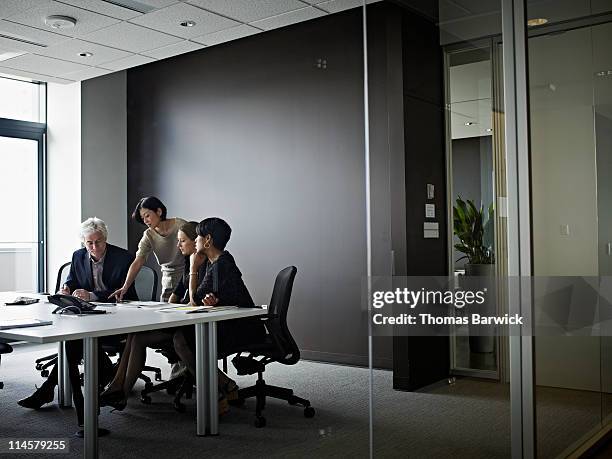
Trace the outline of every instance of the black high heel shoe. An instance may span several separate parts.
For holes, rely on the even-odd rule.
[[[99,404],[101,407],[105,406],[109,406],[118,411],[123,411],[127,405],[127,401],[125,396],[122,391],[118,391],[108,392],[106,391],[100,394],[99,400]]]
[[[49,390],[42,388],[39,388],[30,396],[20,400],[17,403],[21,406],[26,408],[35,409],[39,409],[45,404],[52,402],[54,399],[54,389]]]

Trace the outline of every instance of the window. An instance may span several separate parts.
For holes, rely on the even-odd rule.
[[[0,97],[3,101],[0,107],[0,205],[3,223],[0,227],[0,269],[4,274],[0,280],[0,291],[39,291],[44,285],[45,222],[44,201],[44,145],[46,125],[37,121],[44,120],[45,85],[41,84],[0,78]]]

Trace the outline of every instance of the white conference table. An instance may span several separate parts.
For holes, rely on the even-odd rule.
[[[138,308],[119,305],[106,307],[107,314],[77,316],[51,314],[56,306],[47,302],[45,296],[11,292],[0,292],[0,320],[30,318],[54,321],[52,325],[0,330],[0,338],[16,341],[25,341],[35,343],[50,343],[82,339],[84,346],[84,457],[89,458],[98,458],[98,416],[97,412],[98,400],[98,338],[110,335],[122,334],[189,325],[195,325],[196,349],[196,371],[197,435],[218,435],[217,339],[216,322],[226,320],[264,315],[268,310],[259,308],[239,308],[214,312],[188,314],[183,311],[163,313],[150,308]],[[41,302],[26,306],[4,306],[5,302],[13,300],[17,296],[24,296],[41,299]],[[58,370],[58,381],[63,377]]]

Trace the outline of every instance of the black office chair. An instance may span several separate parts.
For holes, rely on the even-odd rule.
[[[1,355],[4,354],[10,353],[14,350],[13,349],[10,344],[0,341],[0,365],[1,363]],[[0,383],[0,389],[4,389],[4,384],[1,380]]]
[[[54,365],[57,361],[57,353],[53,353],[55,354],[48,355],[35,360],[36,370],[41,372],[41,377],[49,377],[49,372],[48,368]],[[71,262],[67,262],[60,266],[56,279],[56,283],[54,293],[58,292],[60,288],[65,282],[67,278],[70,271]]]
[[[300,405],[304,407],[304,417],[313,418],[315,411],[308,400],[295,396],[293,390],[269,385],[264,382],[263,375],[266,365],[272,362],[276,362],[286,365],[292,365],[298,362],[300,358],[300,352],[287,326],[287,315],[294,279],[298,269],[293,266],[284,269],[277,275],[267,315],[263,320],[267,333],[265,343],[254,343],[239,351],[232,361],[239,375],[247,375],[258,374],[256,385],[239,390],[239,401],[243,402],[246,398],[257,397],[255,427],[264,427],[267,423],[261,413],[265,407],[266,397],[271,397],[287,401],[291,405]],[[242,352],[248,353],[243,357]]]

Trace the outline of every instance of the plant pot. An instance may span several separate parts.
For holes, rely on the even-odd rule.
[[[465,275],[472,277],[485,277],[489,279],[470,284],[482,288],[487,287],[489,298],[492,294],[495,299],[495,292],[493,288],[493,282],[488,281],[495,276],[495,264],[465,264]],[[492,353],[495,349],[495,336],[479,336],[474,333],[474,337],[470,332],[469,340],[470,352],[475,353]],[[472,308],[471,313],[476,313],[487,316],[495,315],[495,301],[486,301],[480,305],[472,305],[476,308]],[[475,326],[470,325],[470,329],[474,330]]]

